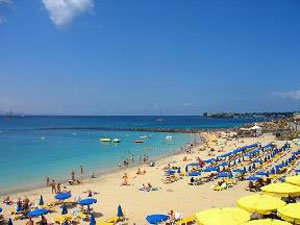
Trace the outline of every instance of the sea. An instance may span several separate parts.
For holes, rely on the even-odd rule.
[[[83,166],[85,177],[94,172],[97,176],[118,169],[118,164],[133,156],[135,165],[142,159],[146,154],[152,161],[176,153],[185,148],[199,137],[195,134],[174,132],[153,132],[159,129],[178,129],[182,130],[201,129],[231,128],[250,122],[260,121],[263,119],[245,118],[217,118],[210,118],[198,116],[23,116],[0,116],[0,194],[5,194],[30,189],[44,185],[46,177],[58,180],[66,180],[70,177],[71,171],[75,170],[75,175],[79,174],[80,165]],[[102,143],[99,138],[119,138],[121,143]],[[141,144],[135,144],[134,140],[141,139],[145,141]]]

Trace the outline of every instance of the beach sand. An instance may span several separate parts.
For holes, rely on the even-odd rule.
[[[212,148],[219,149],[216,143],[212,142],[216,137],[217,132],[206,132],[202,133],[208,141],[209,147],[205,146],[194,146],[192,154],[182,153],[164,158],[156,162],[156,167],[150,167],[146,165],[137,166],[147,171],[145,175],[136,175],[137,167],[120,170],[100,177],[92,180],[86,180],[83,184],[74,186],[67,186],[72,192],[73,197],[78,196],[85,199],[88,195],[83,192],[89,189],[99,192],[100,194],[93,196],[99,200],[93,207],[96,213],[96,220],[100,221],[116,215],[118,205],[121,204],[124,212],[129,219],[129,224],[137,223],[138,225],[147,224],[145,217],[150,214],[157,213],[168,213],[171,209],[175,212],[180,212],[185,217],[192,215],[196,212],[213,207],[225,207],[236,206],[236,200],[240,197],[250,193],[244,190],[248,182],[241,182],[226,191],[217,192],[212,190],[214,182],[210,182],[199,186],[192,186],[188,185],[188,177],[171,184],[163,184],[162,179],[164,173],[162,169],[169,163],[184,168],[187,163],[191,162],[195,162],[196,157],[203,159],[212,158],[208,155],[208,149]],[[224,149],[226,153],[238,147],[254,143],[258,141],[263,145],[275,140],[272,135],[268,134],[255,138],[240,138],[237,140],[228,141]],[[53,200],[53,195],[50,188],[42,188],[10,195],[11,199],[16,201],[18,197],[24,197],[25,195],[34,202],[38,202],[40,195],[43,195],[45,202]],[[140,186],[149,182],[156,187],[160,187],[160,190],[151,192],[143,192],[139,191]],[[121,186],[122,176],[125,172],[128,174],[130,186]],[[57,206],[57,213],[52,213],[46,216],[50,223],[56,215],[60,215],[61,209]],[[14,206],[8,207],[2,205],[5,212],[16,207]],[[16,221],[13,224],[25,224],[26,220]],[[184,155],[188,157],[189,162],[183,162]],[[279,146],[283,145],[283,142],[276,141],[275,143]],[[200,147],[206,149],[203,151],[198,151]],[[216,152],[216,154],[223,154],[224,152]],[[1,200],[5,197],[1,195]],[[8,215],[4,213],[7,219]]]

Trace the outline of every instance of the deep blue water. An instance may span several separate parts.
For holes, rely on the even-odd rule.
[[[170,154],[185,146],[194,140],[195,136],[190,134],[175,133],[123,131],[106,131],[91,129],[77,129],[80,128],[95,128],[99,127],[122,128],[179,128],[183,129],[198,128],[224,128],[237,126],[249,122],[253,122],[253,119],[218,119],[198,117],[160,117],[130,116],[110,117],[106,116],[92,117],[44,117],[27,116],[23,117],[0,117],[0,193],[6,192],[8,189],[13,190],[43,183],[46,175],[57,179],[64,179],[68,177],[72,168],[77,172],[82,164],[87,175],[93,172],[99,173],[117,167],[120,162],[132,155],[134,155],[136,162],[143,155],[148,155],[153,159]],[[121,138],[121,144],[107,143],[101,143],[98,139],[102,137]],[[148,135],[152,138],[147,139],[144,144],[137,145],[133,143],[133,140],[138,139],[140,135]],[[166,135],[172,135],[174,140],[166,140]],[[148,146],[152,150],[145,150]]]

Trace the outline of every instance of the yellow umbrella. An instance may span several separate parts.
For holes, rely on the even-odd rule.
[[[287,204],[287,205],[283,207],[278,209],[278,215],[283,219],[289,222],[293,223],[300,224],[300,203],[290,203],[292,204]]]
[[[241,208],[242,208],[252,213],[256,213],[260,214],[265,215],[272,213],[272,211],[276,211],[278,207],[279,208],[285,206],[286,203],[278,198],[263,194],[254,194],[248,196],[242,197],[237,201],[237,205]]]
[[[287,181],[285,182],[296,185],[300,185],[300,175],[295,176],[288,177],[284,180]]]
[[[265,193],[274,195],[282,197],[286,197],[291,196],[293,197],[300,196],[300,187],[287,183],[273,183],[275,184],[270,184],[261,188],[261,190]]]
[[[240,225],[250,220],[250,213],[242,209],[238,208],[215,208],[196,213],[196,217],[197,223],[199,225]]]
[[[245,223],[242,225],[291,225],[293,224],[283,221],[279,220],[265,219],[261,219],[259,220],[253,220]]]

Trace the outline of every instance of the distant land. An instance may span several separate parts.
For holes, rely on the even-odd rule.
[[[181,115],[184,116],[199,116],[215,118],[268,118],[290,118],[296,115],[300,115],[300,111],[295,111],[291,112],[246,112],[242,113],[230,112],[220,112],[216,113],[210,112],[206,112],[201,115]],[[0,110],[0,116],[9,116],[7,117],[14,116],[23,116],[21,117],[28,116],[75,116],[75,115],[71,115],[47,114],[32,114],[20,112],[15,112],[9,111],[11,112],[5,112]],[[108,115],[76,115],[77,116],[110,116]],[[162,116],[173,116],[171,115],[159,115]],[[142,115],[133,115],[136,116],[144,116]],[[157,116],[155,115],[148,115],[151,116]],[[123,116],[121,115],[115,115],[118,116]]]
[[[264,112],[240,113],[229,112],[215,113],[211,113],[205,112],[204,114],[203,112],[203,117],[222,118],[266,118],[264,117],[273,118],[290,118],[300,113],[298,112]]]

